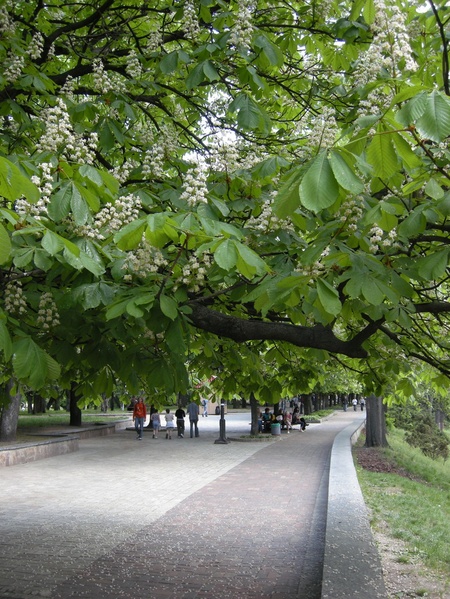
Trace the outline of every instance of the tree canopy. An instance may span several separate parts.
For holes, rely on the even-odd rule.
[[[450,374],[448,354],[450,215],[450,98],[447,1],[323,0],[299,1],[229,0],[81,0],[77,2],[6,0],[0,9],[0,199],[0,344],[4,374],[37,389],[56,379],[66,386],[78,379],[84,394],[109,393],[119,380],[132,389],[151,388],[167,394],[189,389],[189,367],[207,375],[213,370],[237,373],[226,382],[228,392],[260,384],[264,368],[282,391],[288,365],[299,374],[289,378],[292,386],[332,365],[351,366],[366,383],[379,388],[422,361],[435,368],[434,382],[442,384]]]

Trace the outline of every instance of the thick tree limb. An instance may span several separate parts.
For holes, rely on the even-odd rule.
[[[367,352],[359,345],[350,341],[342,341],[335,336],[331,329],[322,326],[308,327],[293,325],[285,323],[277,323],[258,320],[246,320],[235,316],[224,314],[192,301],[189,305],[192,310],[189,318],[193,326],[205,331],[240,342],[255,340],[276,340],[288,342],[299,347],[321,349],[333,353],[345,355],[352,358],[367,358]]]

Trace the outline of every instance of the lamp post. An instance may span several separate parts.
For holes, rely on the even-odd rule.
[[[224,403],[221,403],[220,410],[219,432],[219,438],[213,443],[218,444],[227,444],[229,443],[226,437],[226,426],[224,414]]]

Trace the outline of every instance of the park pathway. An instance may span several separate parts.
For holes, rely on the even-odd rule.
[[[355,420],[360,422],[363,416],[353,412],[339,412],[323,423],[310,425],[304,434],[296,430],[267,442],[231,442],[226,445],[214,444],[219,428],[218,417],[211,416],[200,421],[201,437],[166,440],[162,434],[156,441],[146,432],[144,440],[138,443],[133,432],[125,431],[111,436],[83,441],[77,453],[2,469],[0,493],[0,597],[6,599],[26,599],[31,596],[58,599],[80,598],[229,599],[320,599],[324,550],[330,453],[335,436]],[[248,432],[248,414],[229,414],[227,418],[227,434],[232,439]]]

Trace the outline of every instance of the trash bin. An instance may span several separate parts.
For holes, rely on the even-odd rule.
[[[218,406],[216,406],[215,411],[215,415],[220,415],[220,407]]]
[[[281,435],[281,424],[279,423],[272,423],[271,426],[271,434],[274,435]]]

